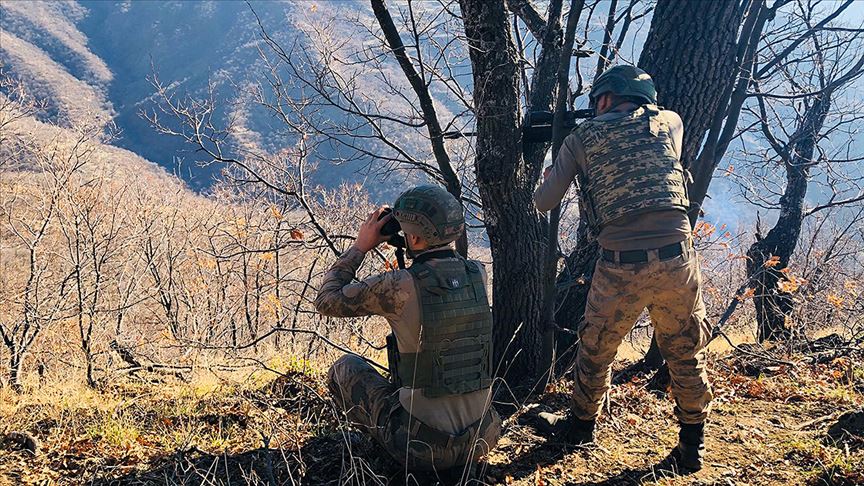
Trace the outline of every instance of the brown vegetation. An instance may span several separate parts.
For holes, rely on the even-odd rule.
[[[698,163],[700,202],[713,178],[726,177],[757,208],[782,214],[767,235],[737,221],[694,219],[694,237],[703,259],[706,300],[715,327],[710,368],[717,398],[708,434],[708,467],[693,478],[662,478],[654,467],[673,445],[675,429],[662,383],[636,364],[650,343],[650,324],[644,317],[630,336],[599,429],[598,449],[566,451],[537,435],[524,419],[529,409],[566,409],[568,380],[553,381],[540,396],[509,388],[552,368],[549,335],[558,332],[559,350],[568,349],[582,313],[597,247],[568,197],[559,231],[532,208],[530,195],[551,145],[522,142],[522,111],[572,106],[595,74],[619,57],[630,26],[655,8],[638,2],[580,2],[552,1],[546,20],[528,1],[462,1],[459,15],[446,8],[373,1],[374,19],[359,16],[347,23],[370,31],[371,43],[352,44],[326,22],[308,24],[302,41],[288,48],[261,30],[261,81],[237,87],[240,99],[283,124],[275,142],[263,143],[236,112],[224,124],[213,92],[184,96],[153,74],[154,103],[144,115],[157,131],[187,143],[202,164],[225,164],[221,179],[207,195],[191,193],[181,181],[131,153],[111,146],[110,110],[98,89],[68,73],[19,31],[0,31],[4,62],[10,61],[17,79],[3,77],[0,102],[0,481],[120,484],[382,484],[413,480],[347,425],[330,403],[321,376],[338,352],[354,352],[380,364],[386,325],[380,318],[332,320],[315,314],[312,303],[323,272],[352,241],[357,224],[373,205],[370,188],[357,183],[329,189],[310,185],[309,174],[326,168],[322,146],[337,145],[338,158],[367,161],[370,173],[391,181],[437,180],[462,201],[475,229],[459,246],[490,265],[495,295],[496,345],[501,358],[517,364],[511,383],[496,388],[499,407],[507,416],[504,438],[480,476],[487,484],[599,484],[662,483],[857,484],[864,480],[860,409],[864,404],[864,276],[860,158],[854,136],[860,128],[860,101],[845,102],[842,91],[863,72],[859,49],[863,30],[828,24],[849,2],[823,12],[820,5],[760,0],[711,5],[714,10],[684,12],[673,0],[659,2],[642,63],[654,66],[662,95],[674,97],[692,130],[684,158]],[[605,12],[598,64],[576,61],[577,82],[568,81],[569,51],[562,56],[561,38],[582,47]],[[111,79],[66,21],[52,36],[74,52],[96,83]],[[394,269],[389,248],[368,257],[360,276]],[[11,7],[16,22],[44,22],[58,12],[42,6],[31,12]],[[710,77],[691,70],[686,55],[668,63],[668,52],[685,45]],[[763,346],[761,325],[769,312],[780,342]],[[697,40],[706,36],[726,46],[711,57]],[[558,285],[543,285],[543,262],[552,263],[545,279],[559,271]],[[470,63],[478,90],[459,82]],[[674,37],[681,23],[706,30]],[[728,150],[734,165],[713,174]],[[823,203],[807,201],[814,187],[822,191]],[[569,354],[560,353],[557,367],[566,371]],[[728,149],[746,137],[748,149]],[[718,95],[705,108],[704,92]],[[688,83],[670,83],[688,72]],[[465,133],[477,129],[476,144]]]
[[[266,361],[267,372],[253,366],[244,372],[196,372],[189,382],[148,372],[133,380],[119,379],[111,386],[96,391],[77,384],[52,381],[25,396],[0,391],[0,430],[24,431],[41,444],[36,454],[7,443],[0,459],[0,474],[14,484],[40,484],[45,480],[71,484],[85,478],[88,484],[396,484],[415,484],[397,464],[381,456],[372,442],[343,425],[325,391],[320,368],[308,361]],[[864,371],[859,354],[813,365],[796,359],[792,364],[767,363],[754,369],[752,356],[743,354],[711,361],[716,398],[708,435],[708,465],[694,477],[667,478],[655,467],[676,442],[670,400],[645,391],[645,376],[635,376],[614,387],[598,430],[598,448],[571,450],[548,442],[522,421],[525,413],[538,407],[559,411],[568,406],[569,381],[561,381],[549,387],[538,403],[503,405],[508,414],[505,435],[480,477],[487,484],[555,485],[566,484],[694,484],[726,483],[859,485],[864,476],[864,430],[843,413],[864,407]]]

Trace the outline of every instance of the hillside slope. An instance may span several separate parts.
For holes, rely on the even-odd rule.
[[[160,383],[129,383],[99,392],[54,384],[27,396],[0,395],[0,430],[26,431],[40,443],[37,456],[23,450],[0,455],[0,476],[13,484],[37,484],[44,480],[70,484],[156,485],[163,484],[433,485],[435,478],[410,475],[383,455],[373,442],[346,426],[330,402],[320,371],[283,364],[275,365],[284,375],[274,380],[270,373],[256,373],[238,382],[225,374],[200,376],[190,383],[152,376]],[[504,435],[475,485],[521,485],[526,486],[654,484],[681,485],[757,484],[762,485],[854,485],[864,480],[864,411],[853,414],[864,405],[864,368],[847,358],[816,365],[795,360],[794,366],[767,366],[758,377],[748,375],[739,365],[753,363],[750,356],[712,361],[716,397],[714,411],[707,432],[707,457],[705,469],[691,476],[669,475],[659,465],[676,441],[670,401],[645,391],[643,376],[612,388],[609,407],[599,423],[597,447],[573,449],[549,442],[523,422],[528,408],[500,402],[496,406],[506,415]],[[568,381],[551,387],[536,406],[559,411],[568,407]]]
[[[218,110],[215,119],[221,125],[242,123],[245,140],[257,140],[265,150],[276,151],[289,141],[278,135],[284,127],[265,110],[255,108],[244,91],[265,72],[260,59],[261,43],[257,16],[274,37],[289,46],[303,29],[310,15],[320,20],[336,11],[334,5],[311,9],[310,4],[280,1],[255,3],[253,12],[244,2],[182,1],[149,2],[69,0],[58,2],[0,2],[0,66],[23,82],[30,93],[47,103],[44,119],[66,125],[115,123],[119,135],[111,142],[178,174],[194,189],[208,189],[221,167],[216,163],[203,168],[191,148],[178,139],[158,134],[140,114],[154,108],[152,77],[155,72],[176,96],[204,96],[212,85]],[[312,183],[335,187],[345,180],[356,181],[359,164],[330,165],[329,159],[339,158],[322,146],[315,155],[328,168],[312,175]],[[354,2],[339,2],[340,14],[355,10]],[[175,121],[162,118],[170,127]]]

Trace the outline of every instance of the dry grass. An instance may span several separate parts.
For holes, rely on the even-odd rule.
[[[315,433],[329,422],[322,416],[326,407],[318,375],[307,366],[282,367],[283,377],[267,372],[256,372],[250,375],[200,375],[190,382],[150,376],[147,381],[130,381],[100,390],[93,390],[82,385],[54,383],[33,387],[19,396],[4,388],[0,395],[0,431],[27,431],[41,442],[40,451],[35,457],[25,450],[4,455],[0,459],[0,474],[14,483],[39,484],[47,480],[65,483],[117,480],[158,484],[165,472],[159,468],[178,454],[237,455],[269,445],[290,449],[295,448],[302,437]],[[158,470],[153,478],[147,475]]]
[[[38,456],[19,450],[0,455],[0,476],[12,484],[382,484],[404,483],[403,471],[381,455],[372,443],[342,426],[327,398],[321,372],[305,361],[268,362],[285,375],[259,371],[249,374],[200,374],[189,382],[150,376],[153,381],[131,381],[98,391],[74,384],[52,383],[30,388],[23,396],[0,390],[0,432],[27,431],[42,443]],[[646,392],[644,376],[612,388],[608,413],[604,414],[598,428],[598,448],[587,450],[564,450],[540,437],[523,421],[524,409],[510,416],[505,435],[483,472],[484,483],[533,485],[658,483],[663,484],[854,484],[864,478],[864,451],[858,438],[838,442],[825,434],[841,412],[864,406],[864,368],[861,363],[842,359],[826,364],[767,369],[760,377],[741,374],[738,361],[724,358],[711,364],[716,397],[707,435],[708,459],[706,469],[690,477],[662,478],[653,467],[672,449],[677,436],[669,399]],[[559,411],[567,407],[569,383],[564,380],[540,399],[540,406]]]

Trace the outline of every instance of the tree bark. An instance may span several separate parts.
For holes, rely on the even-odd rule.
[[[711,116],[711,125],[702,148],[691,169],[692,178],[688,193],[691,203],[690,219],[691,225],[695,226],[714,173],[734,136],[742,108],[752,81],[753,71],[756,64],[756,55],[765,25],[776,14],[776,9],[789,0],[776,0],[773,7],[768,8],[765,0],[753,0],[747,9],[739,35],[736,56],[736,72],[734,78],[726,87],[721,96],[720,104]]]
[[[23,360],[21,355],[14,352],[10,358],[9,379],[9,385],[15,392],[20,393],[23,391],[23,385],[21,381],[22,377],[22,366]]]
[[[734,75],[737,33],[742,20],[737,1],[725,0],[700,3],[696,9],[689,0],[659,0],[654,13],[650,29],[638,63],[639,67],[651,75],[657,88],[659,104],[679,114],[685,127],[681,158],[685,167],[691,166],[697,155],[702,141],[723,101],[722,94],[734,81]]]
[[[97,388],[97,383],[94,376],[94,370],[93,357],[89,350],[86,353],[86,379],[87,385],[91,388]]]
[[[477,136],[475,167],[478,187],[484,209],[484,220],[495,264],[493,281],[494,349],[498,374],[514,381],[536,377],[541,370],[541,332],[543,244],[545,235],[532,199],[535,178],[530,177],[522,151],[518,57],[512,37],[505,7],[502,0],[460,0],[465,32],[469,42],[473,78]]]

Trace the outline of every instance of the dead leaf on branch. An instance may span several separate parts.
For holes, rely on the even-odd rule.
[[[779,280],[777,286],[780,291],[786,293],[793,293],[799,289],[799,288],[807,283],[807,280],[793,275],[787,275],[786,279]]]
[[[842,308],[844,303],[844,299],[834,294],[830,293],[826,295],[826,301],[833,306],[838,309]]]
[[[743,301],[754,297],[755,293],[755,289],[751,287],[750,287],[746,289],[746,291],[736,298],[740,301]]]
[[[271,213],[274,217],[275,218],[279,220],[283,219],[283,216],[281,212],[274,206],[270,206],[270,211]]]

